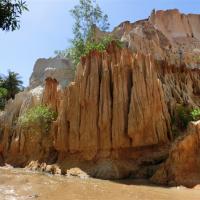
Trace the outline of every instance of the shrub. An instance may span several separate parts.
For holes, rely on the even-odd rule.
[[[192,109],[186,106],[180,105],[179,105],[176,110],[176,115],[172,117],[172,122],[173,128],[172,128],[175,135],[178,134],[179,134],[180,130],[182,130],[186,129],[190,121],[195,121],[200,120],[200,108]]]
[[[92,51],[95,50],[102,52],[102,51],[106,50],[106,49],[111,42],[115,42],[117,46],[121,48],[122,47],[122,43],[121,41],[110,36],[105,36],[107,37],[103,37],[100,41],[96,42],[87,42],[85,46],[84,55],[86,55]]]
[[[195,121],[200,120],[200,108],[195,108],[197,109],[193,109],[191,112],[191,116],[193,121]]]
[[[39,105],[39,106],[34,107],[30,109],[21,116],[18,121],[21,126],[25,128],[29,128],[30,126],[33,130],[35,127],[35,129],[39,128],[43,131],[41,132],[45,132],[45,133],[49,131],[51,123],[57,118],[57,113],[53,111],[49,108],[43,105]]]
[[[181,105],[179,107],[178,105],[177,112],[177,117],[178,127],[180,127],[182,129],[186,129],[190,121],[192,121],[192,118],[190,113],[191,111],[191,109],[185,106]]]
[[[96,50],[100,52],[105,51],[108,46],[111,42],[115,42],[115,43],[118,47],[122,48],[123,44],[120,40],[115,38],[111,36],[106,36],[97,41],[93,41],[89,40],[85,42],[82,40],[77,40],[74,42],[74,46],[72,48],[68,49],[67,56],[72,59],[73,62],[75,66],[79,63],[80,59],[82,56],[86,56],[89,53],[94,50]]]

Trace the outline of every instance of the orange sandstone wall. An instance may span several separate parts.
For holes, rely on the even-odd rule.
[[[0,119],[0,130],[1,134],[0,143],[1,157],[3,156],[4,161],[15,166],[25,166],[33,160],[50,164],[58,164],[62,165],[62,171],[67,166],[62,163],[70,163],[72,160],[77,162],[75,166],[81,161],[90,161],[94,163],[104,160],[117,161],[117,173],[111,176],[116,166],[112,167],[110,174],[104,171],[105,167],[101,168],[99,177],[107,178],[114,177],[127,177],[131,170],[139,170],[148,165],[153,165],[158,162],[162,162],[166,157],[168,153],[168,146],[174,139],[171,127],[171,118],[173,115],[177,104],[187,104],[191,106],[200,106],[200,74],[198,69],[189,69],[183,66],[179,67],[169,65],[165,62],[160,62],[156,61],[150,56],[145,56],[141,54],[134,54],[127,49],[119,49],[113,43],[104,53],[92,52],[84,58],[78,68],[75,81],[65,88],[61,88],[57,80],[47,77],[44,91],[38,92],[38,99],[34,91],[19,94],[13,102],[10,102]],[[41,103],[45,104],[58,112],[58,116],[57,121],[53,122],[51,131],[48,135],[41,134],[39,127],[33,131],[31,127],[27,129],[23,129],[16,123],[19,116],[29,108]],[[99,170],[95,167],[94,174]]]
[[[169,157],[165,163],[161,165],[161,166],[152,178],[153,181],[157,183],[164,184],[173,185],[171,186],[178,185],[182,185],[190,187],[194,187],[195,185],[199,184],[200,178],[200,158],[199,160],[200,152],[200,145],[199,147],[200,141],[200,121],[196,122],[194,122],[189,125],[186,135],[175,142],[172,147],[169,154]]]
[[[172,41],[175,38],[181,37],[184,38],[190,37],[194,37],[199,40],[200,40],[200,15],[198,14],[188,14],[188,15],[180,13],[178,9],[174,9],[170,10],[165,10],[167,11],[159,10],[157,11],[151,15],[150,20],[166,37]]]
[[[57,121],[54,125],[55,141],[55,147],[57,151],[74,154],[79,154],[83,159],[90,160],[98,158],[130,158],[134,157],[134,148],[166,144],[172,139],[170,124],[170,118],[167,107],[165,103],[162,85],[157,72],[157,66],[151,57],[140,55],[134,55],[126,49],[121,50],[112,45],[107,52],[102,53],[94,52],[82,60],[75,82],[73,83],[62,92],[60,104],[57,108],[59,115]],[[49,86],[52,80],[47,80],[45,93],[54,94],[55,88]],[[51,105],[51,97],[49,101]]]

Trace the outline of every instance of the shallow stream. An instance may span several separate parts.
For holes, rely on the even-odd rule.
[[[24,169],[0,168],[0,200],[34,200],[32,199],[41,200],[200,200],[200,190],[189,189],[182,187],[177,187],[169,188],[159,187],[150,184],[144,181],[127,180],[119,181],[110,181],[93,179],[89,178],[85,179],[76,178],[74,177],[70,178],[63,176],[55,176],[34,172],[27,171]]]

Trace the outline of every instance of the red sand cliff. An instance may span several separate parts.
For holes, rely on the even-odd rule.
[[[199,167],[198,154],[199,149],[198,142],[199,127],[194,131],[190,128],[187,135],[173,144],[172,150],[168,150],[175,139],[172,127],[172,118],[179,103],[193,107],[200,107],[200,72],[199,68],[186,67],[183,63],[181,66],[173,64],[172,51],[165,50],[176,40],[181,38],[175,32],[180,32],[182,37],[198,39],[198,30],[192,28],[198,17],[185,16],[180,18],[181,14],[176,10],[163,12],[159,11],[153,14],[149,19],[134,24],[126,23],[122,24],[112,32],[121,37],[129,37],[129,48],[119,49],[113,42],[104,53],[94,51],[83,58],[77,69],[75,80],[66,87],[61,88],[59,82],[55,78],[47,77],[44,91],[33,90],[17,95],[13,102],[9,102],[4,112],[0,117],[0,151],[4,162],[23,167],[29,165],[30,168],[64,174],[78,172],[70,172],[71,168],[78,167],[92,176],[102,178],[122,178],[130,176],[137,177],[150,177],[154,174],[152,180],[158,183],[191,185],[180,177],[190,177],[194,176],[198,178],[200,172],[195,169]],[[55,110],[58,114],[57,120],[53,122],[50,133],[46,135],[41,134],[40,126],[35,129],[23,129],[17,122],[18,117],[22,115],[27,109],[41,103],[45,104]],[[174,27],[175,21],[167,28],[166,20],[171,12],[179,24],[183,23],[172,33],[170,27]],[[153,48],[150,56],[140,44],[148,44]],[[166,61],[157,60],[156,52],[160,52],[160,57]],[[139,53],[133,53],[134,47]],[[185,162],[191,156],[191,162]],[[189,25],[184,25],[187,18]],[[142,33],[137,32],[141,27]],[[167,61],[168,57],[166,51],[171,58]],[[189,33],[189,32],[188,26],[192,26]],[[173,48],[178,48],[176,43]],[[153,30],[150,35],[148,31]],[[188,33],[185,35],[181,32]]]

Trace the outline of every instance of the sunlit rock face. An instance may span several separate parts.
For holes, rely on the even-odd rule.
[[[167,60],[170,64],[180,65],[180,63],[184,63],[191,68],[195,68],[200,66],[200,26],[200,15],[196,14],[188,14],[188,15],[180,13],[177,9],[172,10],[168,10],[164,11],[160,10],[156,11],[154,10],[148,19],[142,20],[132,23],[128,21],[124,22],[114,29],[112,33],[126,43],[129,48],[136,52],[140,52],[146,54],[150,53],[155,59],[163,60]]]
[[[100,53],[95,51],[83,58],[77,69],[75,80],[64,88],[60,86],[59,82],[53,77],[46,78],[44,90],[41,86],[17,95],[15,100],[9,102],[1,120],[1,151],[5,162],[18,166],[25,166],[33,160],[38,160],[37,165],[31,164],[31,168],[36,169],[41,167],[48,171],[50,167],[38,164],[44,162],[58,165],[64,174],[71,167],[79,167],[92,176],[103,178],[121,178],[129,176],[131,173],[149,176],[149,170],[153,173],[157,167],[153,166],[167,158],[169,145],[173,140],[173,136],[171,128],[171,119],[177,103],[184,103],[192,106],[196,106],[200,105],[200,101],[199,97],[200,91],[199,85],[200,77],[199,69],[189,69],[184,66],[178,67],[168,64],[167,62],[154,60],[150,55],[145,56],[140,53],[134,54],[129,48],[119,49],[113,42],[105,52]],[[40,130],[34,131],[31,129],[23,129],[16,123],[19,116],[29,108],[42,103],[50,107],[58,113],[58,119],[53,122],[51,130],[48,135],[43,135]],[[148,170],[142,172],[141,169]]]
[[[62,168],[66,167],[65,163],[73,162],[78,160],[75,165],[79,166],[81,162],[92,162],[89,172],[92,176],[103,178],[120,178],[127,177],[130,173],[141,174],[137,176],[149,176],[148,172],[143,172],[146,170],[157,169],[152,167],[167,157],[168,151],[168,146],[174,139],[171,128],[171,120],[177,104],[185,104],[196,107],[200,105],[200,75],[199,70],[189,69],[184,66],[178,67],[170,65],[166,62],[155,61],[151,56],[145,56],[141,54],[134,54],[128,49],[120,49],[113,44],[103,53],[95,52],[91,52],[88,56],[84,57],[78,67],[75,81],[63,90],[60,90],[58,82],[50,78],[46,80],[44,100],[45,104],[50,106],[58,111],[58,118],[53,124],[52,131],[54,148],[58,153],[58,162]],[[146,169],[141,172],[140,169]],[[56,100],[53,96],[57,96]]]
[[[47,136],[46,138],[42,137],[38,134],[33,133],[32,128],[24,130],[18,125],[18,120],[21,115],[31,108],[45,103],[44,83],[46,78],[49,77],[55,81],[59,79],[59,87],[61,88],[66,86],[73,80],[74,72],[73,68],[68,60],[55,57],[57,58],[43,59],[39,59],[35,64],[33,73],[30,79],[30,83],[29,87],[25,89],[25,91],[21,92],[16,95],[14,100],[9,100],[5,108],[4,112],[1,113],[0,120],[0,125],[1,145],[0,149],[6,159],[7,162],[12,164],[15,166],[22,166],[29,161],[36,159],[42,159],[48,155],[49,151],[45,152],[43,149],[48,149],[53,145],[51,140]],[[57,96],[51,96],[56,101]],[[43,140],[42,144],[39,143]],[[36,131],[40,133],[40,130]]]
[[[160,10],[153,12],[149,19],[154,25],[158,29],[171,41],[175,40],[178,38],[195,38],[200,41],[200,15],[196,14],[188,14],[188,15],[180,13],[178,9],[172,9],[174,10],[170,10],[164,11]]]
[[[164,100],[164,96],[161,82],[158,78],[157,67],[151,57],[138,54],[134,55],[127,49],[120,50],[113,45],[107,52],[103,53],[93,52],[82,60],[82,62],[79,66],[81,69],[77,75],[75,82],[69,85],[63,92],[62,100],[58,108],[58,113],[62,114],[58,117],[57,124],[57,129],[55,137],[55,144],[58,151],[76,153],[80,153],[83,159],[90,160],[97,158],[119,158],[132,157],[131,152],[134,152],[134,148],[155,145],[165,144],[169,142],[171,138],[170,131],[170,117]],[[46,88],[54,88],[48,85],[52,83],[48,79]],[[62,146],[64,134],[66,143]],[[56,93],[51,90],[47,93],[51,94]]]
[[[127,22],[122,23],[111,33],[126,43],[123,48],[117,47],[114,42],[110,44],[106,51],[102,52],[93,51],[83,58],[77,67],[75,79],[73,75],[73,70],[69,62],[60,58],[46,59],[39,59],[36,63],[33,74],[30,79],[30,88],[16,96],[15,100],[9,102],[4,112],[0,117],[0,129],[1,133],[0,142],[0,152],[5,162],[18,166],[25,166],[30,163],[29,167],[36,169],[40,168],[45,171],[54,171],[64,174],[68,171],[75,172],[69,168],[78,167],[93,177],[106,178],[124,178],[131,175],[137,177],[149,177],[153,175],[161,163],[165,161],[169,153],[169,147],[174,140],[172,129],[172,118],[176,110],[177,104],[187,105],[191,107],[200,107],[200,72],[197,66],[195,69],[191,57],[186,61],[184,56],[180,62],[179,53],[173,53],[180,48],[179,39],[186,42],[182,46],[187,47],[187,38],[195,38],[190,33],[187,37],[181,33],[186,30],[182,28],[174,29],[178,34],[166,31],[167,22],[163,21],[163,25],[156,17],[170,14],[176,18],[182,15],[176,10],[162,12],[153,12],[151,18],[133,23]],[[18,117],[28,109],[38,104],[43,104],[51,108],[58,113],[57,120],[52,123],[51,129],[48,135],[42,135],[39,129],[35,132],[31,129],[22,129],[17,123]],[[107,33],[98,32],[98,38]],[[48,164],[55,164],[52,169]],[[191,150],[191,156],[196,155]]]
[[[31,74],[30,81],[30,88],[34,88],[40,85],[41,86],[43,86],[46,78],[51,77],[52,79],[56,79],[60,84],[63,87],[69,84],[74,78],[74,71],[71,63],[69,60],[60,58],[58,57],[54,57],[56,58],[51,58],[47,59],[41,58],[37,60],[34,66],[32,76]]]
[[[170,128],[170,116],[175,108],[175,103],[189,104],[193,106],[199,106],[200,78],[199,70],[190,70],[183,66],[179,67],[171,66],[164,62],[157,62],[150,56],[145,56],[141,54],[133,54],[129,49],[118,49],[115,45],[111,45],[108,50],[104,53],[93,52],[83,59],[78,69],[75,81],[58,94],[56,87],[57,83],[50,79],[46,80],[46,86],[45,93],[59,96],[60,104],[53,103],[51,97],[47,98],[45,101],[53,105],[58,105],[57,110],[63,116],[59,116],[57,121],[62,127],[63,119],[65,122],[66,130],[64,131],[69,145],[60,150],[58,145],[58,150],[63,151],[79,152],[82,151],[88,152],[88,159],[96,157],[96,153],[106,157],[112,155],[118,157],[121,150],[130,148],[154,145],[166,143],[172,139]],[[55,142],[64,141],[58,136],[63,134],[58,131]],[[90,139],[90,143],[86,142]]]
[[[184,137],[181,138],[174,143],[170,151],[169,156],[169,157],[165,163],[161,165],[161,166],[152,178],[153,181],[157,183],[172,185],[172,186],[177,185],[184,185],[189,187],[193,187],[198,184],[199,184],[200,178],[200,158],[199,160],[200,154],[200,145],[199,147],[200,139],[200,121],[196,121],[198,122],[192,122],[189,126],[187,132]]]

